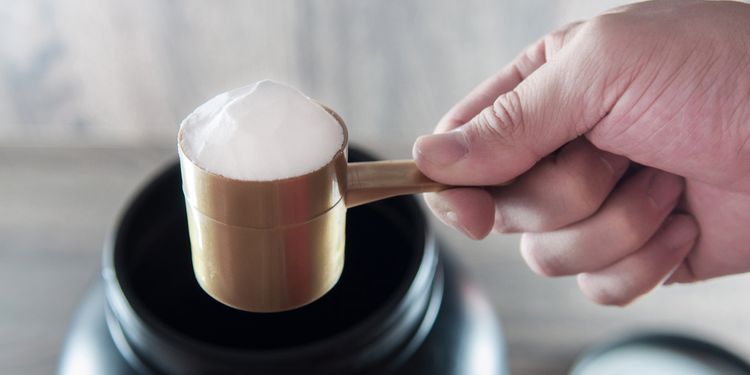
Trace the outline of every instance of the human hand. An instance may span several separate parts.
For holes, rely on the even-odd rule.
[[[641,3],[616,9],[585,22],[571,24],[538,40],[501,71],[483,82],[444,116],[434,134],[418,138],[413,150],[418,167],[428,176],[443,183],[476,187],[452,189],[426,196],[427,203],[440,219],[478,240],[494,229],[499,232],[523,232],[520,251],[531,269],[546,276],[577,275],[582,292],[598,303],[624,305],[665,281],[683,283],[750,271],[750,5],[732,2],[664,1]],[[516,177],[516,181],[507,187],[478,187],[498,184]]]

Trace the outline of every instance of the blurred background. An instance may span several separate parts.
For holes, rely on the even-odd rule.
[[[175,156],[175,138],[179,122],[198,105],[218,93],[267,77],[289,83],[336,110],[348,124],[351,142],[387,158],[410,158],[412,141],[419,135],[430,132],[441,115],[483,78],[498,70],[527,44],[565,23],[590,17],[625,2],[590,0],[475,0],[455,2],[417,1],[267,1],[69,0],[1,0],[0,5],[0,374],[52,374],[68,321],[87,284],[97,275],[102,242],[128,196],[150,175]],[[624,309],[595,306],[578,294],[574,279],[546,280],[535,276],[525,267],[517,251],[517,236],[496,236],[481,242],[468,241],[440,226],[440,233],[489,295],[503,323],[509,347],[510,365],[514,374],[563,374],[578,353],[591,344],[635,330],[671,329],[703,335],[750,357],[750,303],[745,297],[750,289],[749,276],[736,276],[692,286],[663,288]]]
[[[375,151],[409,156],[414,137],[430,131],[443,112],[481,80],[504,65],[527,44],[564,23],[594,15],[619,3],[615,1],[467,1],[436,4],[430,1],[224,1],[219,3],[196,1],[5,1],[0,16],[0,140],[5,145],[86,146],[118,146],[173,145],[178,123],[198,105],[218,93],[267,77],[289,83],[334,108],[347,120],[354,141],[365,143]]]

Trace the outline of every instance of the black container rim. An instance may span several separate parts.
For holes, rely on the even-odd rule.
[[[422,228],[422,235],[413,236],[417,242],[413,245],[417,250],[408,267],[405,279],[385,304],[349,329],[316,342],[277,349],[240,349],[200,341],[168,327],[155,316],[136,298],[127,298],[135,294],[121,272],[124,254],[117,248],[122,248],[124,239],[118,234],[127,232],[127,228],[144,206],[149,195],[166,180],[174,177],[174,161],[150,177],[125,206],[126,210],[115,223],[106,240],[103,258],[103,273],[107,303],[128,337],[138,339],[167,341],[187,350],[197,352],[220,361],[238,359],[264,363],[318,356],[330,352],[333,347],[350,349],[359,350],[366,345],[370,351],[378,342],[389,340],[387,333],[393,325],[408,323],[403,321],[405,312],[413,309],[414,303],[423,303],[423,310],[413,323],[416,329],[422,319],[429,303],[419,299],[425,295],[429,297],[433,294],[423,292],[430,287],[439,264],[436,246],[436,236],[413,197],[405,207],[411,217],[417,218],[418,226]]]

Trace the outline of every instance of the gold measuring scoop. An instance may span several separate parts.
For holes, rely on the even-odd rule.
[[[180,160],[192,251],[194,272],[201,287],[216,300],[238,309],[255,312],[275,312],[293,309],[315,301],[331,289],[340,277],[344,263],[346,209],[370,202],[394,196],[443,190],[449,186],[432,181],[421,173],[412,160],[347,163],[348,132],[342,119],[334,111],[324,107],[342,127],[344,135],[342,145],[329,163],[314,172],[295,177],[269,181],[246,181],[227,178],[202,169],[186,156],[182,149],[182,132],[178,135]]]

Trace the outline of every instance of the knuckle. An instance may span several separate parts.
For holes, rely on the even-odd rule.
[[[649,54],[654,50],[653,43],[646,43],[646,36],[642,30],[633,27],[632,22],[628,17],[617,13],[601,15],[589,21],[582,26],[576,37],[576,46],[572,49],[577,51],[577,60],[580,67],[577,73],[577,78],[588,82],[582,96],[583,107],[596,109],[589,112],[591,117],[584,122],[595,123],[608,114],[635,79],[642,71],[644,66],[643,61],[648,61]],[[590,128],[580,127],[578,133],[589,132]],[[595,136],[600,140],[607,140],[607,138],[600,136]]]
[[[619,207],[612,211],[606,219],[610,231],[617,240],[622,251],[629,251],[638,248],[645,242],[643,226],[644,221],[640,219],[630,211],[630,207]]]
[[[544,59],[543,61],[550,61],[558,52],[562,50],[565,45],[576,35],[578,30],[584,23],[583,21],[576,21],[568,24],[544,36],[541,43],[539,43],[542,47],[541,54]]]
[[[492,110],[493,117],[497,119],[496,124],[501,125],[503,129],[511,131],[511,135],[515,132],[523,129],[524,120],[523,117],[523,110],[521,98],[517,90],[512,90],[501,96],[493,103]]]
[[[556,160],[555,174],[552,179],[558,187],[560,204],[560,216],[564,216],[568,220],[578,221],[587,217],[598,211],[604,201],[607,191],[603,189],[605,185],[601,183],[591,176],[591,169],[587,162],[580,157],[571,156],[563,152]]]
[[[558,217],[554,215],[529,215],[529,216],[523,226],[523,228],[513,228],[517,230],[515,231],[521,230],[529,232],[542,232],[555,230],[565,225],[566,220],[562,220]]]
[[[568,171],[565,179],[564,188],[566,192],[565,207],[572,219],[577,220],[583,219],[595,213],[600,208],[603,198],[599,187],[589,181],[581,174]]]
[[[546,60],[550,60],[556,53],[562,49],[571,34],[571,30],[575,29],[580,23],[574,23],[567,25],[564,27],[548,34],[543,38],[544,42],[545,50],[544,52]]]
[[[554,277],[566,275],[565,268],[559,257],[553,252],[549,251],[543,247],[541,243],[536,239],[537,235],[527,234],[523,235],[521,247],[523,258],[531,269],[536,273],[542,276],[549,277]]]
[[[622,54],[622,46],[624,42],[623,37],[629,34],[624,28],[618,15],[606,14],[594,18],[581,27],[579,34],[581,35],[581,42],[589,49],[586,51],[589,56],[596,56],[596,60],[603,64],[614,65]]]
[[[613,292],[605,288],[596,288],[589,292],[588,297],[597,304],[609,306],[624,306],[628,304],[629,300],[625,298],[621,295]]]
[[[561,44],[565,37],[568,33],[568,29],[562,28],[564,29],[559,29],[552,32],[546,35],[544,41],[545,39],[545,44]]]
[[[517,92],[511,91],[497,98],[492,106],[488,107],[481,111],[477,117],[476,136],[484,140],[490,140],[494,142],[510,143],[517,138],[517,134],[522,128],[523,120],[521,100]]]
[[[588,21],[583,27],[582,31],[586,33],[588,36],[593,37],[600,41],[610,41],[614,38],[617,38],[622,31],[619,13],[606,13],[597,16]]]
[[[590,277],[589,274],[580,274],[578,278],[579,287],[584,295],[597,304],[611,306],[624,306],[631,302],[632,298],[627,293],[619,292],[598,282],[594,277]]]
[[[546,36],[545,38],[535,43],[523,51],[518,57],[512,66],[518,78],[522,80],[527,78],[537,67],[547,60],[546,51],[546,47],[548,44]]]

